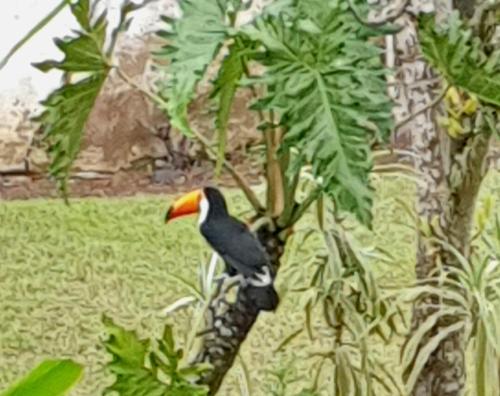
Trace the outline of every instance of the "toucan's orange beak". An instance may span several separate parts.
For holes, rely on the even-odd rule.
[[[198,213],[199,209],[199,203],[202,198],[202,190],[196,190],[186,194],[178,199],[172,204],[167,213],[165,219],[165,223],[167,223],[175,218],[192,214]]]

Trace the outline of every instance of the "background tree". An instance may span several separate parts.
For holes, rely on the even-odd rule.
[[[444,240],[466,257],[470,257],[471,233],[476,200],[486,170],[485,161],[493,136],[498,128],[499,63],[497,59],[498,45],[498,18],[493,16],[499,5],[494,2],[479,2],[471,9],[471,2],[455,2],[466,22],[461,22],[451,2],[407,2],[406,11],[395,22],[405,27],[394,38],[388,39],[388,61],[397,68],[395,89],[390,91],[396,102],[396,133],[406,135],[411,142],[409,149],[416,155],[411,160],[418,171],[425,177],[423,187],[418,190],[418,211],[420,227],[416,272],[419,279],[432,279],[439,269],[461,268],[461,265],[445,246],[430,242],[430,237]],[[418,350],[425,348],[431,339],[440,341],[418,358],[426,362],[412,387],[415,395],[457,395],[465,392],[465,357],[464,338],[465,326],[460,326],[458,315],[441,315],[437,321],[435,313],[439,310],[439,296],[432,296],[415,306],[413,321],[413,329],[435,322],[421,338]],[[436,18],[420,18],[420,26],[411,15],[434,9]],[[414,372],[410,370],[421,365],[414,362],[405,373],[409,378]],[[430,64],[436,69],[431,69],[422,57],[422,51]]]

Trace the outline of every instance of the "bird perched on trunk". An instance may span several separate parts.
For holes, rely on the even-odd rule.
[[[175,201],[167,212],[165,219],[166,223],[175,218],[199,212],[199,225],[201,233],[208,243],[218,254],[226,264],[226,273],[232,277],[241,277],[241,287],[248,288],[247,293],[258,310],[272,311],[277,307],[279,299],[273,285],[274,273],[268,256],[264,248],[255,236],[246,225],[230,215],[223,195],[217,188],[206,187],[187,194]]]

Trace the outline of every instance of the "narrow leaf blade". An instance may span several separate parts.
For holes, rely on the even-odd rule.
[[[70,360],[46,360],[38,366],[22,380],[2,394],[2,396],[62,396],[68,394],[69,391],[80,379],[84,370],[82,366]]]

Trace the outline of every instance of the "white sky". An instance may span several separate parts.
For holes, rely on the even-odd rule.
[[[58,82],[58,77],[53,73],[47,74],[39,72],[31,66],[31,62],[41,61],[57,55],[58,50],[54,50],[54,45],[51,38],[74,27],[73,18],[68,10],[64,10],[60,15],[21,49],[0,72],[0,96],[10,96],[24,92],[31,84],[36,92],[47,92],[52,86]],[[0,57],[4,57],[11,47],[54,7],[58,4],[59,0],[18,0],[16,1],[3,1],[0,17]]]
[[[6,98],[10,101],[16,98],[29,102],[42,99],[55,87],[60,84],[60,75],[56,72],[43,73],[31,66],[31,62],[38,62],[49,59],[61,59],[61,54],[51,39],[69,34],[77,25],[69,10],[65,9],[12,57],[10,61],[0,72],[0,101],[5,103]],[[4,57],[11,47],[54,8],[58,5],[61,0],[2,0],[2,11],[0,15],[0,58]],[[173,0],[159,0],[149,5],[146,9],[138,11],[134,14],[134,22],[128,32],[132,35],[153,30],[161,9],[163,13],[173,10]],[[112,21],[113,12],[117,10],[123,0],[102,0],[100,1],[109,8]]]

